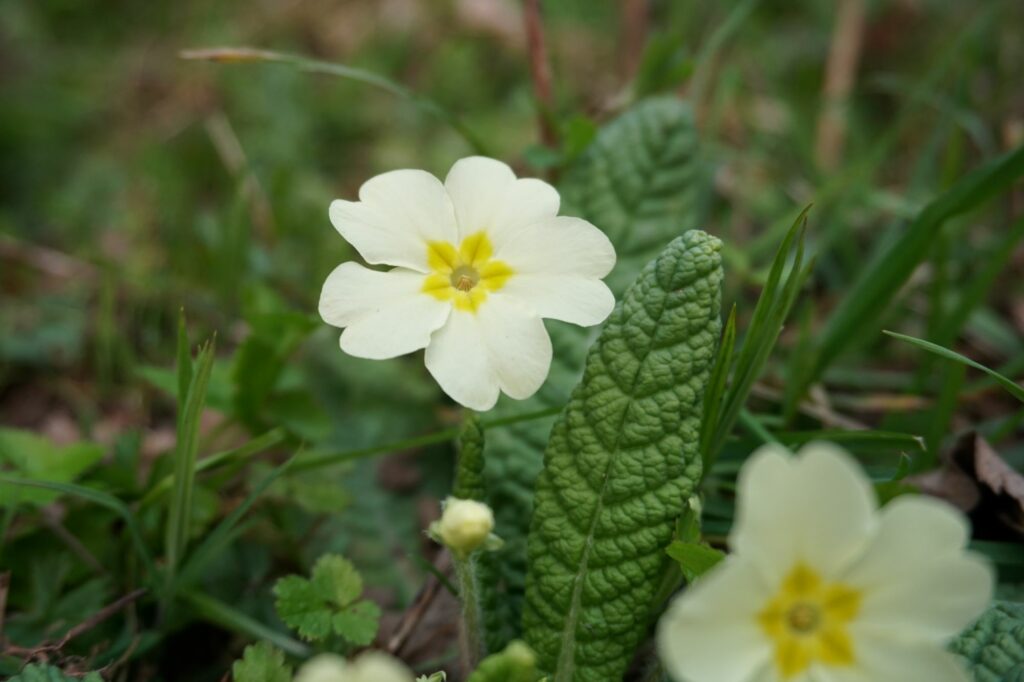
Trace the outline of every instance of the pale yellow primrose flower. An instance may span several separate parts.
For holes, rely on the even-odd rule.
[[[359,655],[354,661],[350,662],[339,656],[332,654],[321,654],[311,659],[300,668],[294,682],[413,682],[413,675],[406,666],[396,659],[382,652],[370,651]]]
[[[388,271],[372,270],[350,261],[332,271],[323,287],[318,311],[327,323],[345,328],[340,340],[341,349],[354,356],[373,359],[391,358],[426,348],[425,365],[444,391],[456,401],[478,411],[492,408],[501,392],[519,400],[530,396],[541,386],[549,371],[553,348],[541,318],[557,319],[583,326],[599,324],[611,313],[615,298],[601,280],[615,264],[615,252],[606,235],[585,220],[557,215],[561,199],[554,188],[538,179],[517,179],[508,165],[492,159],[474,156],[457,161],[443,182],[422,170],[395,170],[372,178],[360,187],[358,202],[335,200],[330,207],[331,222],[368,263],[394,266]]]
[[[987,562],[965,550],[969,529],[963,516],[945,503],[921,496],[901,496],[879,511],[872,486],[853,459],[836,446],[817,442],[792,455],[780,447],[762,447],[740,471],[735,525],[728,542],[733,553],[674,601],[658,626],[658,648],[666,669],[678,682],[966,682],[969,678],[943,646],[982,612],[992,595],[993,577]]]

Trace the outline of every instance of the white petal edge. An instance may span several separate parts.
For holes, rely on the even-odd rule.
[[[615,307],[614,295],[602,280],[571,275],[523,274],[511,276],[502,290],[502,294],[514,297],[541,317],[560,320],[585,327],[595,325],[604,321]]]
[[[829,443],[810,443],[793,456],[780,446],[766,446],[753,453],[739,474],[736,523],[730,538],[730,546],[737,553],[753,561],[770,582],[777,583],[799,562],[804,562],[827,578],[834,578],[857,558],[871,539],[877,526],[876,499],[870,482],[852,457],[840,448]]]
[[[486,231],[495,248],[500,247],[525,227],[544,218],[557,215],[560,204],[559,194],[552,186],[542,180],[529,178],[517,179],[511,168],[501,161],[485,157],[475,156],[459,160],[451,168],[445,180],[445,185],[454,206],[461,238],[479,231]]]
[[[746,682],[762,678],[772,665],[772,650],[770,641],[757,624],[756,615],[772,597],[755,567],[740,557],[730,556],[675,599],[660,620],[657,633],[657,644],[659,655],[666,669],[676,682]]]
[[[320,315],[328,324],[345,328],[340,339],[340,346],[346,353],[358,357],[372,359],[387,359],[410,353],[428,346],[432,333],[444,325],[451,310],[451,305],[421,292],[425,275],[399,268],[386,272],[374,271],[353,262],[346,262],[337,267],[328,277],[322,289],[319,306]]]
[[[969,682],[970,678],[955,657],[938,646],[930,643],[906,642],[890,637],[859,633],[853,632],[855,664],[848,667],[833,667],[815,666],[818,679],[829,682]]]
[[[511,299],[500,294],[490,294],[475,313],[454,310],[445,325],[433,335],[425,356],[427,369],[447,394],[462,405],[478,411],[491,410],[501,391],[516,399],[524,399],[535,393],[547,377],[552,355],[551,341],[541,319]]]
[[[945,503],[932,498],[918,497],[899,497],[883,509],[878,533],[859,561],[850,568],[844,577],[845,582],[861,589],[864,595],[858,622],[865,627],[897,638],[910,637],[942,644],[954,636],[981,614],[992,597],[994,577],[992,568],[984,559],[964,550],[969,537],[969,529],[964,516]]]
[[[607,236],[592,224],[582,219],[565,216],[558,216],[541,220],[522,229],[511,239],[500,246],[495,245],[495,257],[507,263],[516,273],[531,274],[575,275],[590,278],[600,279],[607,275],[615,265],[616,257],[615,250]]]
[[[438,179],[426,171],[403,169],[388,172],[374,177],[363,184],[359,191],[360,202],[336,200],[330,204],[329,214],[332,224],[368,263],[406,267],[422,272],[428,272],[427,245],[429,241],[458,242],[458,233],[454,210],[445,188]]]

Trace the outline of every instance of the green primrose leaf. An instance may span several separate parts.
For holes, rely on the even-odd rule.
[[[950,645],[950,650],[959,657],[977,682],[1024,682],[1024,604],[1008,602],[995,602],[979,619],[956,638]]]
[[[587,219],[607,234],[617,251],[617,265],[606,280],[618,299],[643,266],[685,229],[700,226],[709,186],[700,169],[696,131],[690,107],[676,97],[646,99],[604,127],[568,171],[560,189],[563,214]],[[526,567],[526,537],[532,512],[534,484],[542,466],[543,452],[554,421],[553,416],[488,431],[485,449],[486,501],[495,511],[497,525],[505,542],[503,550],[480,557],[479,575],[487,644],[490,651],[498,651],[521,634],[520,626]],[[525,401],[502,400],[494,413],[499,416],[564,406],[582,373],[585,353],[597,332],[556,321],[546,321],[553,345],[553,359],[548,379],[536,395]]]
[[[313,569],[311,579],[293,575],[282,578],[274,585],[275,603],[278,614],[285,623],[297,631],[302,638],[312,641],[323,640],[333,632],[354,645],[361,646],[371,643],[376,635],[380,616],[380,608],[370,601],[357,601],[363,592],[363,581],[355,567],[343,557],[329,554],[319,558]]]
[[[485,440],[484,431],[479,419],[475,414],[469,413],[463,423],[457,441],[458,459],[452,493],[455,498],[482,501],[486,501],[486,482],[484,476],[484,450]]]
[[[292,668],[286,664],[283,652],[266,642],[260,642],[254,645],[247,646],[241,660],[235,662],[232,668],[232,674],[234,682],[292,682]]]
[[[545,453],[544,468],[537,483],[529,543],[529,568],[523,621],[527,642],[538,655],[541,669],[552,674],[553,682],[594,682],[621,679],[649,625],[648,610],[669,560],[663,551],[672,539],[676,521],[701,477],[699,437],[703,399],[721,329],[720,306],[722,275],[719,240],[699,231],[690,231],[674,241],[645,268],[620,301],[587,356],[583,379],[555,424]]]

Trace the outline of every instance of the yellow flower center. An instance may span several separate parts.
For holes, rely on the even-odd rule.
[[[493,246],[484,232],[480,231],[466,237],[457,247],[448,242],[427,242],[427,261],[433,272],[426,277],[421,291],[443,301],[451,301],[456,309],[474,313],[486,299],[488,293],[500,290],[514,272],[507,264],[493,258]]]
[[[842,583],[827,583],[811,568],[799,562],[786,576],[777,594],[757,616],[758,623],[774,644],[776,665],[782,678],[787,679],[801,674],[815,661],[832,666],[850,666],[855,660],[853,644],[848,631],[849,623],[860,613],[861,592]]]

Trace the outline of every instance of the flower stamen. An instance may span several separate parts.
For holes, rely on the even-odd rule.
[[[422,291],[440,300],[451,301],[456,309],[475,313],[490,293],[500,290],[514,273],[506,263],[493,258],[493,247],[485,232],[478,232],[468,236],[457,246],[447,242],[429,242],[427,248],[427,260],[434,273],[426,276]]]
[[[859,591],[840,583],[828,583],[814,570],[803,564],[797,564],[784,579],[777,594],[757,616],[761,629],[773,640],[777,669],[783,679],[789,679],[802,673],[815,661],[832,666],[848,666],[856,662],[848,625],[859,613],[861,596]]]

